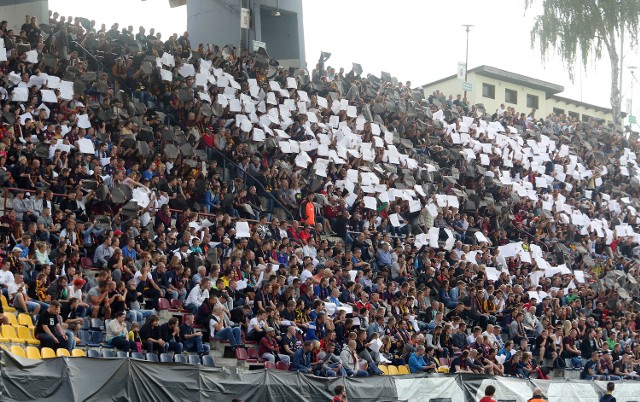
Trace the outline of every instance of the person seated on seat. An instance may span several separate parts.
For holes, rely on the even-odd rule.
[[[55,350],[59,348],[67,348],[68,342],[68,338],[64,330],[62,329],[59,317],[60,309],[60,303],[54,300],[49,305],[49,307],[40,314],[36,323],[34,332],[36,339],[40,340],[42,347],[48,347]]]
[[[127,328],[125,320],[126,314],[123,310],[115,314],[117,315],[108,324],[106,330],[106,342],[111,345],[120,350],[127,352],[132,349],[135,349],[135,345],[130,342],[127,335]]]

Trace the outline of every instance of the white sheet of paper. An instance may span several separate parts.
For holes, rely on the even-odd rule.
[[[6,61],[8,60],[7,55],[7,53],[6,48],[2,47],[0,49],[0,62]]]
[[[393,227],[400,227],[404,226],[404,225],[400,223],[399,216],[398,214],[393,214],[389,216],[389,220]]]
[[[13,93],[12,100],[14,102],[27,102],[28,100],[28,88],[24,87],[15,87],[12,92]]]
[[[93,142],[89,139],[88,139],[83,138],[78,140],[78,144],[80,152],[84,154],[95,154],[95,150]]]
[[[160,69],[160,71],[161,79],[164,81],[172,82],[173,78],[173,75],[171,71],[164,69]]]
[[[38,54],[37,50],[32,50],[25,53],[27,56],[27,62],[30,63],[37,64],[38,62]]]
[[[367,196],[366,195],[363,199],[365,206],[365,208],[367,208],[375,211],[377,208],[377,202],[375,197]]]
[[[48,90],[42,89],[41,92],[42,98],[42,102],[49,103],[57,103],[58,101],[54,91],[52,90]]]
[[[249,238],[250,236],[250,230],[248,222],[241,221],[237,221],[236,224],[236,237],[241,238]]]
[[[79,128],[83,128],[86,129],[91,127],[91,123],[87,114],[81,114],[83,115],[78,115],[78,120],[77,124]]]

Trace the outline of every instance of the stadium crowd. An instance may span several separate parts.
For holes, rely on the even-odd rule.
[[[2,217],[0,288],[12,306],[35,317],[36,335],[45,346],[70,347],[83,316],[109,319],[106,342],[124,350],[209,352],[200,329],[235,346],[257,341],[262,359],[289,364],[291,370],[323,376],[379,376],[383,364],[408,365],[411,372],[481,373],[546,378],[548,368],[580,367],[585,379],[635,378],[640,356],[637,327],[637,236],[638,179],[636,135],[599,121],[581,122],[564,115],[543,116],[503,107],[494,112],[438,92],[428,96],[387,74],[363,76],[358,64],[349,72],[325,66],[329,55],[323,54],[313,71],[275,67],[264,51],[251,54],[226,47],[191,43],[187,33],[164,38],[153,30],[111,27],[54,13],[44,25],[28,16],[19,31],[1,21],[0,86],[0,179],[12,204]],[[174,318],[163,324],[156,313],[166,304],[187,311],[183,323]]]

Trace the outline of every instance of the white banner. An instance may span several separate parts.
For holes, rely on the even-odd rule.
[[[464,81],[466,74],[466,69],[467,67],[465,63],[464,62],[460,62],[458,63],[457,74],[457,78]]]

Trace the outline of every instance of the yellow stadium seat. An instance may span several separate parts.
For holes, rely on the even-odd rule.
[[[31,346],[27,346],[26,351],[26,357],[29,359],[37,359],[37,360],[41,359],[41,356],[40,351],[37,347]]]
[[[378,367],[384,374],[385,375],[389,375],[388,369],[386,365],[378,365]]]
[[[442,366],[438,368],[437,372],[439,373],[448,374],[450,370],[450,368],[448,367]]]
[[[399,374],[398,369],[396,366],[390,365],[388,367],[387,365],[389,375],[397,375]]]
[[[86,357],[86,353],[85,351],[81,349],[76,348],[72,350],[72,356],[75,357]]]
[[[21,326],[17,327],[17,333],[19,338],[28,344],[33,345],[39,345],[40,341],[34,338],[29,328],[28,328],[24,326]]]
[[[9,319],[9,325],[13,326],[15,327],[19,325],[16,317],[13,313],[9,313],[4,315]]]
[[[15,355],[18,356],[25,358],[26,357],[25,352],[22,346],[14,345],[10,347],[10,352]]]
[[[11,313],[16,312],[16,309],[13,307],[9,306],[8,302],[6,298],[3,294],[0,294],[0,300],[1,302],[5,313]]]
[[[410,374],[410,370],[409,370],[408,366],[404,365],[400,365],[399,367],[398,365],[398,371],[400,375],[403,375]]]
[[[59,348],[56,351],[57,358],[58,357],[66,356],[69,357],[71,356],[69,351],[68,350],[68,349],[63,348]]]
[[[16,331],[15,327],[8,325],[2,325],[2,337],[8,339],[9,342],[16,343],[24,343],[25,341],[20,339],[17,334]]]
[[[54,350],[50,348],[46,347],[43,347],[41,350],[41,355],[43,359],[55,358],[56,356],[56,354]]]
[[[32,318],[30,315],[24,313],[20,313],[18,316],[18,324],[22,326],[25,326],[32,329],[35,328]]]

